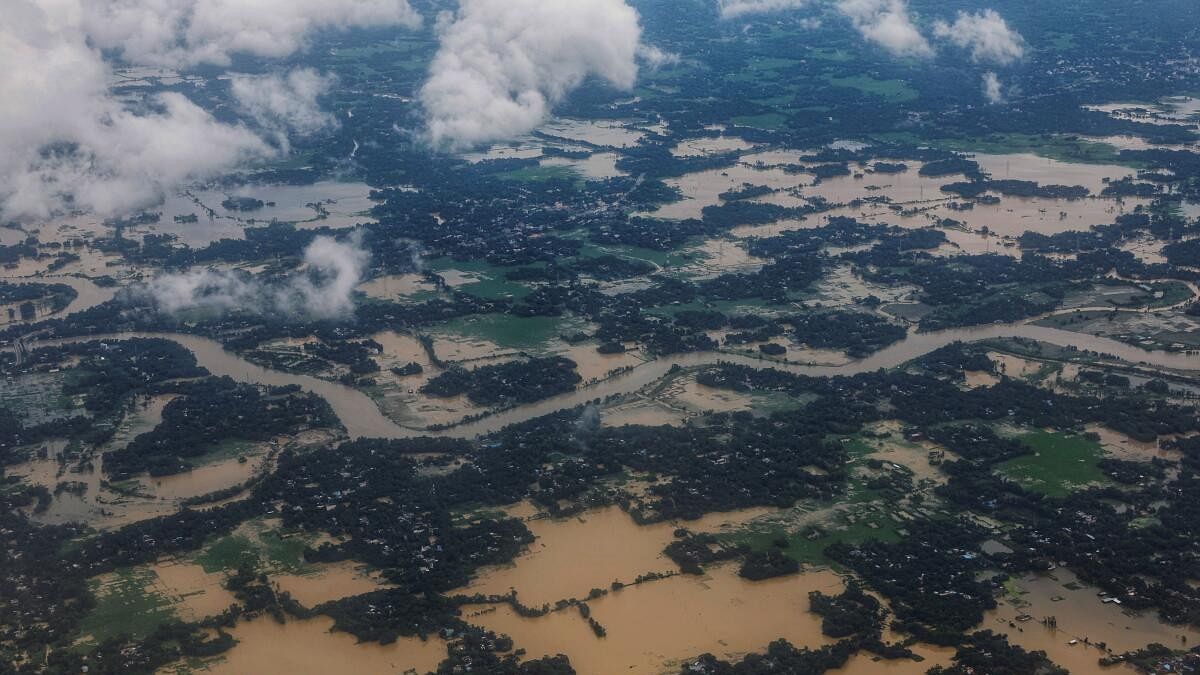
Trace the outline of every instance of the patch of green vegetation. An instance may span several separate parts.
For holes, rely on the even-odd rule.
[[[243,562],[258,559],[257,548],[249,538],[238,534],[234,534],[219,538],[195,557],[194,561],[202,567],[207,573],[215,573],[230,570],[235,570]]]
[[[888,542],[899,541],[898,525],[889,519],[881,518],[871,518],[849,523],[796,530],[782,523],[771,523],[764,525],[756,525],[728,534],[718,536],[726,544],[746,544],[754,550],[766,550],[777,547],[777,541],[786,541],[786,547],[779,549],[790,557],[811,564],[831,564],[830,560],[824,556],[824,549],[835,543],[842,542],[854,544],[873,539]]]
[[[1144,169],[1141,163],[1121,158],[1118,149],[1110,145],[1063,135],[994,134],[984,137],[962,138],[921,138],[906,134],[913,140],[927,143],[943,149],[964,152],[976,152],[992,154],[1005,154],[1028,153],[1042,157],[1065,162],[1087,164],[1112,164]]]
[[[303,557],[303,553],[313,539],[310,535],[300,532],[289,533],[279,529],[262,531],[259,535],[259,541],[262,546],[262,552],[271,569],[278,571],[297,573],[305,573],[309,568]]]
[[[236,570],[243,563],[249,562],[274,572],[303,574],[312,570],[304,560],[303,552],[315,539],[314,535],[300,531],[291,532],[271,527],[264,521],[251,521],[239,531],[215,540],[193,558],[208,573]]]
[[[186,460],[191,467],[197,467],[215,464],[240,457],[251,457],[260,454],[260,448],[256,442],[239,439],[226,439],[213,446],[210,450],[199,456]]]
[[[780,113],[773,112],[764,114],[736,116],[731,119],[733,125],[774,131],[784,129],[788,121],[788,117]]]
[[[96,606],[82,619],[81,632],[98,642],[120,635],[130,635],[136,638],[144,638],[165,622],[174,618],[171,602],[151,589],[157,577],[152,570],[143,567],[118,569],[110,582],[102,585],[93,579],[91,589],[96,598]]]
[[[0,388],[0,406],[10,408],[25,424],[33,425],[67,417],[80,412],[72,398],[63,395],[63,387],[69,378],[79,378],[84,374],[68,370],[60,373],[35,373],[17,376],[12,383]]]
[[[1003,475],[1027,488],[1052,497],[1065,497],[1080,486],[1095,483],[1107,483],[1108,479],[1096,464],[1105,455],[1101,445],[1082,436],[1061,433],[1041,431],[1020,435],[1017,439],[1033,448],[1036,453],[1012,459],[998,465],[997,469]]]
[[[1178,281],[1167,281],[1167,282],[1151,284],[1152,293],[1160,291],[1163,293],[1162,298],[1155,298],[1148,306],[1152,308],[1169,307],[1187,301],[1193,297],[1191,290],[1186,284]]]
[[[437,273],[458,272],[468,274],[475,279],[461,285],[455,289],[484,299],[523,298],[531,293],[532,289],[526,285],[508,280],[503,269],[491,265],[484,261],[460,261],[444,257],[429,261],[428,269]]]
[[[526,350],[535,350],[546,345],[560,334],[573,332],[583,326],[583,322],[572,318],[538,316],[534,317],[522,317],[505,314],[486,314],[469,316],[453,320],[444,324],[432,333],[451,336],[463,336],[492,342],[505,349]]]
[[[834,86],[851,88],[867,94],[881,97],[890,102],[902,103],[917,100],[921,94],[902,80],[897,79],[881,80],[867,76],[860,75],[842,78],[830,77],[826,79]]]
[[[570,166],[555,165],[530,167],[497,174],[501,180],[523,182],[540,182],[554,180],[565,180],[575,182],[581,182],[579,174]]]
[[[766,316],[773,316],[786,310],[784,306],[771,304],[763,300],[723,300],[711,302],[696,302],[674,305],[666,305],[647,309],[646,313],[664,317],[671,317],[683,311],[709,309],[732,315],[741,314],[760,314]]]

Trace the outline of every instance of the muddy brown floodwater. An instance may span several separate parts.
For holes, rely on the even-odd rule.
[[[324,617],[306,620],[292,620],[282,625],[268,616],[242,623],[229,631],[239,643],[219,659],[210,663],[204,671],[219,675],[245,675],[267,673],[286,673],[290,675],[327,675],[331,673],[425,673],[435,670],[438,663],[446,657],[446,644],[436,637],[425,640],[402,637],[387,646],[371,643],[358,643],[355,637],[345,632],[330,632],[334,620]]]
[[[464,593],[504,594],[514,588],[523,604],[537,606],[563,599],[585,597],[592,588],[607,588],[615,579],[629,584],[639,575],[649,572],[667,572],[676,569],[676,565],[662,553],[665,546],[672,541],[675,527],[683,526],[694,531],[720,531],[769,513],[771,509],[753,509],[728,513],[712,514],[700,520],[680,524],[666,523],[637,526],[628,514],[615,506],[586,512],[575,519],[531,519],[526,524],[538,540],[514,564],[490,568],[464,589]],[[580,558],[579,551],[589,551],[588,556]]]
[[[707,652],[726,658],[763,650],[775,639],[784,638],[796,645],[819,646],[832,641],[822,635],[820,618],[808,612],[808,593],[815,590],[835,594],[845,588],[841,578],[829,571],[816,571],[753,583],[737,576],[735,564],[713,567],[706,576],[679,576],[626,588],[588,602],[593,617],[607,629],[606,638],[598,638],[574,608],[531,619],[519,617],[506,605],[466,620],[512,637],[516,646],[526,650],[528,658],[565,653],[579,675],[605,675],[611,673],[654,675],[671,670],[671,666]]]
[[[1115,653],[1136,650],[1155,642],[1174,647],[1188,648],[1200,639],[1200,631],[1191,628],[1165,625],[1151,612],[1128,614],[1119,604],[1102,602],[1094,588],[1081,584],[1073,573],[1061,567],[1050,574],[1029,576],[1016,581],[1020,596],[999,599],[1000,606],[987,614],[981,627],[1007,634],[1011,642],[1027,649],[1045,651],[1051,660],[1074,673],[1101,672],[1097,661],[1106,654],[1094,644],[1103,641]],[[1058,628],[1048,628],[1041,623],[1044,617],[1056,617]],[[1136,672],[1132,667],[1122,665],[1108,670],[1124,673]],[[1015,620],[1021,614],[1031,615],[1032,619],[1022,623]],[[1086,637],[1093,645],[1084,644]],[[1186,636],[1186,642],[1181,641],[1180,636]]]
[[[797,645],[819,646],[831,642],[821,634],[819,617],[808,612],[808,592],[839,593],[844,586],[841,577],[824,569],[753,583],[738,577],[736,564],[711,567],[706,576],[677,576],[627,587],[588,602],[592,615],[607,631],[606,638],[598,639],[576,609],[569,608],[536,618],[521,618],[506,605],[464,607],[465,620],[511,636],[530,658],[565,653],[581,675],[604,675],[610,673],[657,674],[684,660],[708,652],[727,657],[763,650],[774,639],[785,638]],[[526,522],[538,540],[511,565],[487,568],[462,592],[503,594],[514,588],[523,604],[536,607],[562,599],[585,599],[592,588],[608,589],[615,579],[629,584],[641,573],[674,571],[675,565],[661,553],[679,524],[667,523],[639,526],[619,508],[609,507],[564,520],[536,519]],[[694,531],[718,532],[774,512],[770,509],[753,509],[709,516],[681,524]]]

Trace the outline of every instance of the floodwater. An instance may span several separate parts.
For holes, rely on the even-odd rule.
[[[625,122],[614,120],[584,120],[560,118],[543,125],[538,131],[551,136],[584,142],[601,147],[624,148],[635,146],[645,136],[644,132],[628,128]]]
[[[1146,462],[1156,458],[1174,461],[1179,458],[1179,453],[1162,449],[1157,441],[1148,442],[1136,440],[1124,434],[1107,428],[1099,424],[1091,424],[1086,427],[1087,431],[1097,434],[1101,445],[1108,456],[1123,460]]]
[[[86,277],[74,276],[56,276],[44,275],[28,281],[52,284],[60,283],[72,287],[77,293],[76,298],[58,315],[65,316],[87,310],[111,300],[116,294],[119,289],[115,287],[102,287]]]
[[[769,642],[782,637],[798,645],[818,646],[830,642],[820,633],[820,619],[808,611],[808,593],[813,590],[836,594],[844,588],[841,577],[823,569],[760,582],[749,582],[737,576],[736,565],[712,566],[704,577],[678,576],[626,587],[587,602],[595,619],[608,631],[604,639],[597,638],[573,607],[538,618],[522,618],[505,605],[464,607],[465,620],[511,636],[517,647],[527,649],[527,658],[565,653],[581,675],[603,675],[617,672],[655,674],[674,664],[709,651],[724,658],[764,649]],[[592,588],[609,589],[614,579],[630,584],[640,573],[673,571],[677,567],[661,553],[680,524],[694,531],[718,532],[774,512],[770,508],[711,515],[696,521],[638,526],[618,507],[609,507],[564,520],[533,519],[526,522],[538,540],[511,565],[486,568],[462,593],[503,594],[514,588],[523,604],[534,607],[568,598],[585,599]]]
[[[803,223],[792,222],[734,229],[737,236],[766,236],[782,230],[814,225],[836,216],[854,217],[864,221],[896,223],[910,228],[936,224],[945,219],[959,221],[970,232],[984,229],[1011,237],[1030,230],[1049,234],[1109,222],[1148,200],[1129,198],[1123,200],[1095,197],[1075,201],[1001,196],[998,205],[975,203],[970,210],[951,209],[950,204],[972,201],[956,198],[941,191],[941,186],[964,178],[960,175],[926,177],[919,174],[922,162],[907,162],[909,170],[896,174],[863,174],[858,166],[851,169],[859,174],[816,181],[807,174],[788,174],[780,165],[805,163],[798,151],[765,151],[745,154],[737,165],[688,174],[666,182],[679,189],[685,198],[662,207],[650,215],[667,219],[700,218],[704,207],[720,203],[720,194],[747,184],[771,187],[776,192],[754,200],[790,207],[804,206],[814,196],[838,207],[809,218]],[[1113,165],[1075,164],[1042,158],[1031,154],[977,154],[972,157],[994,177],[1037,181],[1044,184],[1083,185],[1098,196],[1106,181],[1135,174],[1131,168]]]
[[[26,484],[43,486],[53,491],[60,481],[80,482],[88,486],[81,496],[66,491],[56,495],[46,511],[31,517],[38,522],[57,524],[69,522],[86,522],[102,530],[174,512],[176,503],[158,499],[156,495],[142,496],[126,496],[103,488],[101,466],[103,452],[122,446],[133,438],[154,428],[161,422],[162,409],[175,395],[161,395],[136,400],[131,413],[122,420],[111,441],[93,460],[94,471],[74,470],[78,464],[69,462],[62,468],[56,458],[66,449],[66,442],[59,440],[41,444],[48,449],[48,459],[36,459],[9,468],[9,474],[22,476]]]
[[[373,220],[368,213],[375,203],[369,197],[370,187],[363,183],[322,181],[309,185],[272,184],[268,185],[244,185],[228,191],[213,189],[195,189],[172,195],[162,204],[148,211],[162,213],[159,222],[130,229],[134,233],[174,234],[180,242],[192,247],[202,247],[223,238],[242,239],[245,226],[261,226],[274,221],[295,223],[299,227],[318,227],[345,228]],[[228,197],[245,197],[258,199],[268,204],[262,208],[252,211],[227,210],[221,203]],[[177,222],[176,217],[187,218],[193,215],[199,219],[195,223]]]
[[[737,658],[747,653],[764,651],[769,643],[782,637],[797,645],[818,647],[833,641],[821,634],[821,619],[808,611],[808,593],[814,590],[836,595],[845,588],[841,578],[829,571],[815,571],[757,582],[746,581],[736,575],[736,565],[713,566],[705,577],[679,576],[626,588],[588,602],[592,616],[606,629],[606,638],[597,638],[574,607],[537,618],[522,618],[505,605],[466,620],[512,637],[516,647],[526,649],[526,658],[565,653],[580,675],[605,675],[616,673],[647,675],[678,671],[684,661],[709,652],[723,658]]]
[[[770,513],[771,509],[750,509],[736,512],[711,514],[700,520],[680,523],[662,523],[639,526],[620,508],[614,506],[590,511],[574,518],[562,519],[531,519],[525,524],[538,539],[513,564],[485,569],[461,593],[505,594],[514,588],[523,604],[536,607],[562,599],[584,599],[592,588],[607,589],[615,579],[630,584],[639,574],[676,571],[677,567],[662,551],[674,539],[673,531],[682,526],[694,531],[718,532]],[[589,551],[582,560],[579,551]]]
[[[626,175],[616,164],[621,155],[611,152],[598,152],[590,154],[586,159],[574,159],[563,157],[550,157],[542,160],[541,166],[563,166],[573,169],[583,177],[593,180],[602,180]]]
[[[1066,584],[1079,582],[1071,571],[1061,568],[1048,575],[1038,575],[1022,578],[1017,583],[1022,592],[1018,607],[1003,598],[998,608],[988,613],[980,627],[1007,634],[1011,642],[1027,649],[1045,651],[1051,660],[1075,673],[1099,672],[1098,660],[1106,654],[1098,648],[1083,644],[1086,636],[1092,643],[1103,642],[1115,653],[1136,650],[1155,642],[1178,648],[1187,648],[1197,643],[1200,632],[1192,628],[1165,625],[1151,612],[1136,615],[1126,614],[1120,605],[1102,602],[1095,588],[1084,586],[1076,590],[1067,589]],[[1033,619],[1024,623],[1014,623],[1019,629],[1007,625],[1021,614],[1031,615]],[[1057,629],[1044,626],[1040,621],[1047,616],[1057,617]],[[1135,672],[1131,667],[1122,666],[1112,669],[1117,672]],[[1180,635],[1188,637],[1186,643],[1181,642]],[[1072,640],[1079,640],[1077,645],[1068,644]]]
[[[732,152],[749,150],[753,148],[752,144],[739,137],[722,135],[715,137],[703,137],[686,140],[675,146],[672,150],[672,154],[677,157],[700,157],[715,154],[722,154]]]
[[[615,166],[621,155],[614,152],[593,152],[586,158],[580,159],[558,156],[545,156],[543,147],[554,147],[576,152],[589,150],[585,146],[550,142],[530,136],[510,144],[502,144],[494,145],[486,151],[461,154],[464,160],[474,163],[486,160],[503,159],[539,159],[542,167],[557,166],[570,168],[585,178],[596,180],[602,180],[625,175]],[[613,130],[605,128],[593,135],[593,130],[579,132],[583,135],[606,140]],[[621,143],[615,147],[628,147],[627,141],[642,137],[637,132],[633,132],[636,136],[625,137],[621,135],[617,138]],[[567,137],[566,134],[557,134],[546,129],[547,133]],[[589,140],[581,135],[578,140]],[[596,143],[600,145],[610,145],[610,143]]]
[[[359,285],[356,289],[373,298],[396,301],[405,299],[420,293],[436,293],[436,287],[425,279],[423,275],[413,273],[413,274],[383,276],[374,278]]]
[[[1071,163],[1042,157],[1028,153],[1006,154],[986,154],[980,153],[971,156],[980,166],[983,171],[990,174],[994,180],[1015,179],[1033,181],[1046,185],[1082,185],[1094,194],[1099,194],[1105,186],[1104,178],[1115,179],[1136,176],[1136,170],[1127,166]]]
[[[310,574],[300,574],[272,575],[271,579],[281,591],[286,591],[303,606],[311,608],[323,603],[379,590],[387,586],[386,582],[376,573],[367,570],[362,566],[349,561],[335,563],[311,565],[317,569]]]
[[[1019,337],[1096,352],[1121,361],[1183,371],[1200,371],[1200,354],[1149,351],[1111,339],[1025,323],[998,324],[925,333],[916,333],[866,358],[843,365],[809,365],[771,361],[770,367],[789,372],[818,377],[853,374],[894,367],[956,341],[973,342],[987,339]],[[297,385],[326,399],[352,437],[394,438],[420,435],[389,420],[366,394],[346,386],[312,377],[271,370],[251,363],[227,351],[216,341],[192,335],[164,333],[124,333],[70,339],[70,341],[155,337],[173,340],[191,351],[199,363],[215,375],[226,375],[238,381],[276,386]],[[711,365],[721,361],[753,367],[768,365],[763,360],[728,353],[693,353],[656,359],[598,384],[453,427],[442,434],[469,438],[493,432],[513,423],[528,420],[614,394],[631,393],[667,374],[673,366],[692,367]]]
[[[446,658],[446,645],[441,639],[431,637],[427,642],[416,638],[401,638],[386,647],[375,643],[360,644],[351,634],[331,631],[333,620],[326,617],[303,620],[291,620],[281,625],[268,616],[247,622],[242,622],[229,631],[238,641],[238,645],[207,666],[206,671],[218,675],[246,675],[252,673],[287,673],[291,675],[326,675],[330,673],[425,673],[435,670],[439,662]]]
[[[238,602],[234,595],[223,586],[225,574],[207,572],[198,564],[177,560],[169,560],[154,564],[149,568],[155,573],[155,580],[151,589],[171,602],[175,611],[186,621],[199,621],[219,614]]]
[[[1200,114],[1200,100],[1186,95],[1162,98],[1158,103],[1132,102],[1116,102],[1083,106],[1085,109],[1104,112],[1117,119],[1131,120],[1136,122],[1161,125],[1194,123]]]
[[[1184,151],[1197,151],[1196,145],[1190,144],[1160,144],[1151,142],[1141,136],[1129,135],[1115,135],[1111,136],[1080,136],[1081,140],[1109,145],[1119,150],[1132,150],[1136,151],[1153,150]]]

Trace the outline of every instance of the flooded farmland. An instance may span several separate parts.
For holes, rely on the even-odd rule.
[[[843,580],[829,571],[813,570],[797,575],[754,583],[738,577],[734,565],[712,567],[704,577],[676,576],[630,586],[587,601],[593,617],[607,629],[606,638],[598,638],[572,607],[537,618],[522,618],[506,606],[467,606],[463,612],[468,621],[511,636],[528,658],[565,653],[579,672],[588,675],[621,672],[654,675],[679,662],[706,652],[727,656],[762,650],[771,640],[784,637],[795,644],[817,646],[831,642],[821,634],[819,617],[808,612],[808,592],[840,593]],[[607,589],[616,579],[627,584],[646,572],[673,572],[675,565],[661,553],[679,524],[664,523],[639,527],[620,509],[609,507],[564,520],[533,519],[526,522],[538,540],[511,565],[486,569],[462,592],[500,594],[515,590],[522,604],[538,606],[570,598],[585,599],[592,588]],[[698,532],[721,532],[772,512],[769,508],[713,515],[681,525]]]
[[[658,675],[686,660],[707,652],[727,658],[765,649],[773,639],[784,638],[796,645],[820,646],[831,641],[821,634],[819,617],[808,612],[808,592],[840,593],[844,586],[840,577],[828,571],[813,571],[785,578],[756,582],[743,581],[729,565],[716,567],[703,577],[679,576],[626,588],[588,602],[593,617],[605,627],[608,635],[600,640],[574,610],[531,619],[521,618],[505,605],[468,619],[487,628],[510,635],[517,647],[525,649],[529,658],[565,653],[580,674],[595,675],[620,672],[636,675]]]
[[[446,654],[445,643],[436,638],[425,639],[401,637],[390,645],[360,644],[348,633],[330,631],[334,620],[323,617],[305,620],[293,620],[281,624],[267,616],[248,622],[244,622],[229,631],[239,644],[222,656],[204,666],[202,671],[220,675],[245,675],[250,673],[283,672],[299,675],[324,675],[335,672],[364,673],[424,673],[434,670]]]
[[[1093,588],[1079,581],[1071,571],[1061,568],[1047,574],[1022,577],[1011,586],[1009,595],[1002,599],[998,608],[988,613],[981,627],[1006,634],[1010,641],[1027,649],[1045,651],[1051,660],[1075,673],[1099,672],[1098,660],[1110,650],[1114,653],[1138,650],[1152,643],[1171,645],[1193,645],[1200,637],[1200,632],[1193,628],[1166,625],[1153,612],[1131,613],[1115,602],[1102,602]],[[1122,665],[1111,670],[1124,673],[1135,672],[1134,668]],[[1041,621],[1052,616],[1057,624],[1048,628]],[[1095,643],[1105,643],[1107,650],[1099,648]],[[1029,620],[1019,621],[1018,616],[1030,616]]]
[[[810,166],[799,151],[765,151],[745,154],[732,166],[692,173],[666,181],[684,195],[682,200],[662,206],[650,216],[672,219],[700,218],[705,207],[721,204],[721,194],[749,185],[769,187],[773,192],[754,201],[799,208],[818,198],[834,208],[808,217],[804,223],[791,222],[735,228],[736,236],[768,236],[786,229],[795,229],[822,223],[832,217],[843,216],[870,222],[885,222],[914,228],[935,225],[947,220],[959,222],[965,231],[976,232],[986,229],[999,235],[1014,237],[1028,230],[1049,234],[1072,229],[1086,229],[1093,224],[1110,222],[1149,200],[1132,198],[1117,199],[1098,196],[1109,181],[1133,175],[1135,170],[1120,165],[1078,164],[1043,158],[1030,154],[969,154],[993,178],[1033,181],[1045,184],[1085,186],[1094,196],[1076,200],[998,196],[997,203],[971,203],[969,210],[952,206],[964,201],[942,191],[941,186],[966,179],[962,174],[932,177],[920,175],[921,162],[906,162],[907,170],[897,173],[864,173],[859,169],[852,175],[820,179],[789,168]]]

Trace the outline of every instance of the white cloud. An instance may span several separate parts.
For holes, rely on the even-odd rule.
[[[170,313],[196,309],[221,312],[236,310],[258,314],[284,314],[322,319],[346,316],[353,308],[352,293],[361,279],[370,257],[356,237],[342,243],[329,237],[321,236],[315,238],[305,251],[302,273],[281,283],[266,283],[248,274],[212,269],[191,270],[185,273],[160,275],[145,285],[142,292],[152,300],[160,311]]]
[[[996,104],[1004,102],[1003,88],[998,76],[995,72],[988,72],[983,75],[983,88],[984,94],[989,103]]]
[[[960,11],[953,25],[942,20],[935,23],[934,32],[940,38],[947,39],[957,46],[971,50],[973,60],[977,62],[991,62],[1000,65],[1007,65],[1024,56],[1025,42],[1021,35],[1009,27],[1006,21],[994,10],[988,9],[972,14]]]
[[[240,108],[264,127],[306,135],[310,135],[337,125],[333,115],[321,109],[318,98],[327,93],[334,82],[334,78],[325,76],[310,68],[301,68],[292,71],[286,75],[254,76],[243,75],[235,76],[231,82],[231,91]]]
[[[33,1],[15,0],[0,29],[0,92],[0,212],[6,218],[44,216],[65,206],[109,214],[158,200],[167,186],[209,174],[248,159],[270,155],[271,149],[245,127],[224,125],[179,94],[161,94],[150,99],[148,109],[130,110],[108,92],[109,67],[70,21],[70,14],[59,8],[49,12]]]
[[[320,29],[344,30],[357,27],[388,26],[419,27],[422,19],[405,0],[79,0],[78,6],[80,22],[97,47],[118,51],[126,61],[142,64],[177,67],[207,63],[228,66],[232,54],[242,53],[271,58],[283,57],[305,48],[310,35]]]
[[[731,19],[747,15],[802,8],[809,4],[809,0],[718,0],[719,13],[723,19]]]
[[[439,17],[440,46],[431,66],[430,75],[419,94],[426,113],[428,139],[436,146],[459,149],[516,136],[533,130],[548,118],[553,107],[592,74],[600,77],[623,90],[633,86],[638,70],[636,58],[642,34],[638,14],[623,0],[461,0],[459,10],[452,16]]]
[[[643,44],[638,47],[637,56],[646,66],[652,70],[656,70],[665,66],[678,64],[681,60],[680,54],[671,52],[667,52],[655,46]]]
[[[894,55],[909,57],[931,57],[935,52],[926,39],[913,23],[905,0],[838,0],[837,9],[848,18],[864,38],[883,47]]]
[[[114,52],[133,65],[223,64],[238,52],[270,57],[283,56],[303,47],[312,31],[392,22],[410,26],[419,20],[405,0],[40,0],[5,0],[0,32],[0,218],[43,217],[62,210],[91,211],[103,216],[121,215],[156,203],[165,193],[185,183],[217,175],[243,163],[273,157],[278,151],[245,126],[224,124],[180,94],[118,98],[111,93],[112,66],[107,56]],[[281,120],[310,128],[316,118],[302,105],[312,93],[313,80],[303,77],[286,83],[293,102],[273,111]],[[272,107],[261,98],[254,109],[265,114]]]

